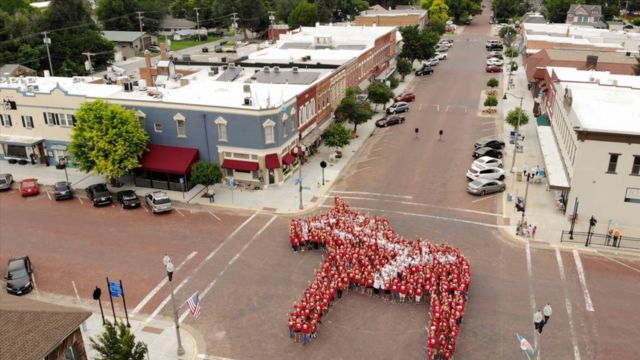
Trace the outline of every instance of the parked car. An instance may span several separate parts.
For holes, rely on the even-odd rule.
[[[483,147],[488,147],[496,149],[502,149],[505,147],[505,143],[502,141],[495,138],[489,137],[485,137],[480,139],[475,142],[474,147],[476,149]]]
[[[434,56],[436,58],[440,61],[441,60],[446,60],[447,58],[447,53],[445,52],[436,52]]]
[[[436,58],[434,57],[422,62],[423,66],[436,66],[439,64],[439,60]]]
[[[217,53],[222,53],[223,51],[223,49],[221,45],[215,45],[214,47],[214,51]]]
[[[409,107],[408,103],[404,102],[396,102],[388,108],[387,109],[387,114],[395,114],[409,111]]]
[[[172,204],[170,199],[166,193],[162,191],[155,191],[150,193],[145,196],[145,200],[147,204],[151,209],[153,213],[167,212],[172,210]]]
[[[395,97],[394,100],[396,102],[410,102],[415,100],[415,94],[411,92],[405,92]]]
[[[472,194],[477,195],[483,195],[497,192],[501,192],[505,190],[506,186],[504,182],[497,180],[481,179],[477,179],[468,183],[467,187],[467,191]]]
[[[420,69],[415,71],[415,75],[418,76],[429,75],[433,73],[434,71],[432,67],[430,66],[424,66]]]
[[[473,157],[477,159],[481,157],[487,156],[499,159],[502,159],[503,155],[501,151],[499,150],[487,147],[483,147],[475,150],[473,154]]]
[[[453,40],[450,39],[448,40],[446,39],[442,39],[438,42],[438,46],[447,46],[445,47],[449,48],[453,46]],[[448,41],[450,40],[451,40],[452,41]]]
[[[487,59],[492,58],[504,59],[503,54],[501,51],[490,51],[487,55]]]
[[[22,295],[30,292],[33,288],[33,269],[28,255],[23,257],[12,258],[8,261],[7,274],[5,278],[7,282],[6,287],[8,293],[16,295]]]
[[[93,206],[108,205],[112,204],[112,194],[108,190],[106,184],[102,183],[97,183],[99,184],[94,184],[90,186],[85,189],[88,197],[92,202]]]
[[[202,53],[208,53],[209,51],[210,50],[206,47],[202,47],[201,49]]]
[[[123,190],[125,191],[120,191],[116,193],[116,198],[118,202],[120,202],[123,209],[127,209],[137,208],[141,206],[141,202],[138,197],[136,193],[132,190]]]
[[[391,115],[387,117],[376,121],[375,123],[376,127],[386,127],[398,124],[402,124],[405,120],[405,116],[395,115]]]
[[[151,52],[160,52],[160,47],[156,45],[151,45],[153,46],[150,46],[146,49],[149,50]]]
[[[223,37],[224,35],[224,31],[220,29],[212,29],[214,30],[209,30],[209,34],[210,34],[214,36]]]
[[[449,38],[447,39],[443,39],[439,41],[444,42],[448,42],[452,47],[454,43],[454,39]]]
[[[503,71],[503,68],[500,66],[486,66],[486,72],[489,73],[498,73]]]
[[[37,180],[38,179],[30,178],[29,179],[25,179],[21,181],[20,190],[22,196],[25,197],[30,196],[34,196],[39,194],[39,186]]]
[[[55,183],[54,188],[54,196],[56,201],[61,200],[67,199],[71,199],[73,198],[73,194],[69,183],[65,181],[61,181],[63,182],[59,182]]]
[[[0,190],[10,190],[13,182],[13,178],[11,174],[0,174]]]
[[[487,40],[485,46],[487,50],[495,50],[492,48],[499,47],[503,47],[503,44],[501,40]]]
[[[494,44],[489,47],[487,47],[487,50],[490,51],[502,51],[504,47],[503,46],[502,44]]]
[[[486,167],[494,167],[503,168],[503,163],[501,159],[491,158],[493,157],[482,157],[475,160],[472,164],[472,166],[478,166],[480,165]]]
[[[449,48],[449,47],[445,45],[439,45],[441,44],[434,46],[434,50],[437,52],[447,52]]]
[[[474,180],[479,178],[495,180],[503,180],[505,177],[505,172],[503,169],[495,167],[485,167],[481,165],[472,165],[468,170],[466,174],[467,179]]]
[[[491,58],[487,60],[486,65],[489,66],[500,66],[500,67],[504,65],[504,61],[500,59],[496,58]]]

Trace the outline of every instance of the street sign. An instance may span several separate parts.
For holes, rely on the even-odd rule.
[[[300,185],[301,183],[301,178],[299,177],[297,177],[294,182],[295,185]]]
[[[229,179],[229,186],[233,188],[235,187],[236,183],[234,178],[232,177],[230,178]]]
[[[109,281],[109,289],[113,297],[121,297],[122,295],[122,289],[119,283],[115,282]]]

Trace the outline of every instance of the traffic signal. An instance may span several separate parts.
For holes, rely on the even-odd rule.
[[[589,221],[590,221],[590,226],[594,227],[595,225],[596,227],[597,221],[593,216],[592,216]]]

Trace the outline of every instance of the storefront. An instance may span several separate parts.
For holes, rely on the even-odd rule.
[[[45,155],[44,140],[43,138],[39,138],[13,135],[0,135],[0,158],[7,160],[10,163],[17,163],[22,165],[31,164],[47,164],[47,159]]]
[[[133,172],[135,186],[177,191],[187,191],[194,187],[195,183],[191,179],[191,166],[199,160],[199,153],[198,149],[148,144],[148,151],[143,154],[141,161],[141,167],[137,169]]]

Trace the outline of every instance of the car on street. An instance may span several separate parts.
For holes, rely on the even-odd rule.
[[[437,52],[447,52],[449,48],[448,46],[444,45],[438,45],[434,47],[434,50]]]
[[[37,180],[38,179],[30,178],[29,179],[25,179],[21,181],[20,188],[20,192],[23,197],[39,195],[39,186]]]
[[[411,92],[403,92],[403,93],[395,97],[394,100],[396,102],[411,102],[415,100],[415,94]]]
[[[494,48],[500,47],[503,47],[503,44],[501,40],[497,40],[493,39],[495,40],[487,40],[485,46],[487,50],[498,50]]]
[[[102,183],[97,183],[99,184],[94,184],[90,186],[85,189],[88,197],[92,202],[93,206],[108,205],[112,204],[113,198],[112,200],[112,195],[107,188],[106,184]]]
[[[425,61],[422,62],[423,66],[436,66],[439,64],[439,60],[437,58],[433,57]]]
[[[4,174],[0,174],[0,190],[10,190],[13,182],[13,176],[10,174],[6,173]]]
[[[173,209],[172,204],[170,199],[166,193],[162,191],[155,191],[150,193],[145,196],[145,201],[147,205],[151,208],[151,210],[154,214],[158,213],[171,211]]]
[[[498,73],[503,71],[503,69],[501,66],[497,66],[491,65],[493,66],[486,66],[486,69],[485,69],[487,73]]]
[[[433,73],[434,71],[432,67],[430,66],[423,66],[423,67],[415,71],[415,76],[420,76],[429,75]]]
[[[208,31],[209,34],[214,36],[223,37],[224,35],[224,31],[221,29],[213,29]]]
[[[493,58],[504,59],[504,57],[501,51],[490,51],[487,55],[487,59]]]
[[[471,166],[478,166],[480,165],[486,167],[494,167],[503,168],[503,163],[501,159],[491,158],[493,157],[482,157],[477,159],[473,162]]]
[[[447,58],[447,53],[440,52],[436,52],[434,56],[436,58],[440,61],[441,60],[446,60]]]
[[[220,45],[215,45],[214,47],[214,51],[217,53],[222,53],[223,51],[223,47]]]
[[[502,149],[505,147],[505,143],[502,141],[498,139],[491,137],[485,137],[480,139],[475,142],[474,147],[476,149],[483,147],[488,147],[496,149]]]
[[[116,193],[116,199],[121,205],[123,209],[128,209],[137,208],[141,206],[141,202],[138,197],[136,193],[132,190],[123,190],[125,191],[120,191]]]
[[[60,181],[62,182],[56,182],[54,186],[54,196],[56,201],[60,200],[71,199],[73,198],[73,193],[72,191],[69,183],[65,181]]]
[[[487,51],[502,51],[504,48],[505,47],[501,44],[494,44],[487,48]]]
[[[23,257],[19,257],[11,258],[8,262],[7,269],[7,273],[5,277],[6,283],[6,289],[8,293],[16,295],[22,295],[30,292],[33,288],[33,269],[28,255]]]
[[[481,157],[487,156],[499,159],[502,159],[503,155],[501,151],[499,150],[488,147],[483,147],[475,150],[473,154],[473,157],[477,159]]]
[[[147,48],[150,52],[160,52],[160,50],[161,50],[159,46],[155,45],[152,45]]]
[[[489,194],[497,192],[501,192],[505,190],[506,186],[504,182],[498,180],[480,179],[482,178],[471,181],[467,185],[467,192],[476,195],[481,195]]]
[[[481,165],[472,165],[468,170],[466,174],[467,179],[474,180],[479,178],[495,180],[504,180],[505,176],[505,172],[503,169],[495,167],[485,167]]]
[[[388,108],[387,109],[387,114],[395,114],[409,111],[409,107],[408,103],[404,102],[396,102]]]
[[[491,58],[487,60],[486,65],[489,66],[502,66],[504,65],[504,61],[500,59],[496,58]]]
[[[439,41],[444,42],[448,42],[452,47],[454,43],[454,39],[450,39],[451,38],[447,39],[443,39]]]
[[[376,127],[380,127],[381,128],[390,126],[404,123],[405,119],[405,117],[404,116],[396,115],[391,115],[387,117],[376,121],[375,123]]]

